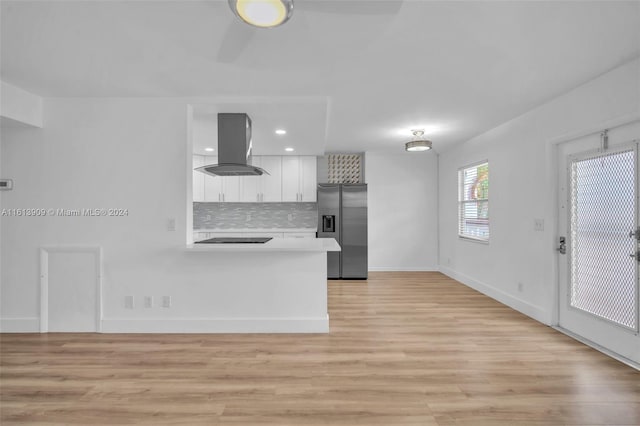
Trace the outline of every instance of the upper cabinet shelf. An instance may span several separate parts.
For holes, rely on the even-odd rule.
[[[218,202],[315,202],[317,181],[316,156],[253,156],[252,164],[262,168],[269,173],[261,176],[223,177],[213,177],[197,171],[193,170],[193,201]],[[217,164],[217,156],[211,156],[193,155],[193,169],[208,164]]]

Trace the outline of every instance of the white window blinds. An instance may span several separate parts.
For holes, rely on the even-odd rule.
[[[458,235],[461,237],[484,241],[489,241],[489,169],[488,162],[479,163],[459,169],[458,175],[459,185],[459,192],[458,196],[459,206],[459,216]]]

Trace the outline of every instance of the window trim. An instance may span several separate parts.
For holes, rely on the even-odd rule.
[[[489,237],[485,238],[480,238],[467,235],[461,234],[460,223],[461,225],[461,214],[460,207],[463,203],[478,202],[473,200],[461,200],[461,182],[460,180],[461,174],[464,170],[476,167],[486,163],[489,169],[489,159],[484,159],[484,160],[473,162],[458,168],[457,171],[457,207],[458,211],[457,220],[457,234],[459,240],[469,241],[484,244],[489,244],[491,235],[490,230],[490,226],[491,220],[489,215],[488,221],[489,231]],[[490,196],[486,200],[488,205],[490,202]]]

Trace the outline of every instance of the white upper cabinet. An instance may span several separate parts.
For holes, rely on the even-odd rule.
[[[263,156],[260,158],[261,162],[260,167],[267,171],[269,174],[263,174],[261,177],[261,182],[262,186],[261,190],[260,201],[265,202],[278,202],[282,201],[282,157],[278,156]]]
[[[241,202],[259,202],[261,194],[261,176],[244,176],[241,180]],[[254,157],[254,161],[251,163],[255,166],[260,167]]]
[[[315,156],[284,156],[282,159],[282,201],[299,202],[316,202],[317,180],[317,161]]]
[[[200,155],[193,155],[193,180],[192,184],[193,192],[193,202],[201,202],[205,200],[204,185],[204,180],[205,174],[194,169],[198,167],[204,166],[204,156]]]
[[[299,201],[299,159],[295,156],[284,156],[282,159],[282,202],[294,202]]]
[[[240,201],[240,178],[233,176],[230,177],[226,176],[224,177],[207,175],[200,172],[195,172],[204,175],[204,201],[211,202],[236,202]],[[204,156],[204,165],[217,164],[218,160],[217,156]]]
[[[241,201],[241,180],[243,178],[236,176],[227,176],[223,177],[217,177],[222,180],[222,185],[223,189],[222,194],[222,202],[237,202]]]
[[[317,196],[317,160],[315,156],[300,156],[300,200],[306,202],[316,202]]]
[[[257,156],[252,158],[252,165],[265,169],[268,173],[261,176],[235,176],[215,177],[193,170],[193,201],[224,202],[316,202],[316,156]],[[209,156],[193,155],[193,168],[211,164],[217,164],[218,160],[217,156]]]
[[[241,201],[246,202],[277,202],[281,201],[281,157],[277,156],[254,156],[252,159],[252,165],[262,168],[268,172],[260,176],[245,176],[241,178]]]

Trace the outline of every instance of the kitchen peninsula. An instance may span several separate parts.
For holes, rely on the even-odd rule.
[[[197,283],[197,292],[204,297],[203,304],[207,298],[216,306],[214,318],[205,318],[200,323],[190,322],[188,332],[248,333],[325,333],[329,331],[329,322],[327,306],[327,251],[341,251],[334,238],[274,238],[264,244],[188,244],[185,250],[191,276],[210,276],[206,282]]]

